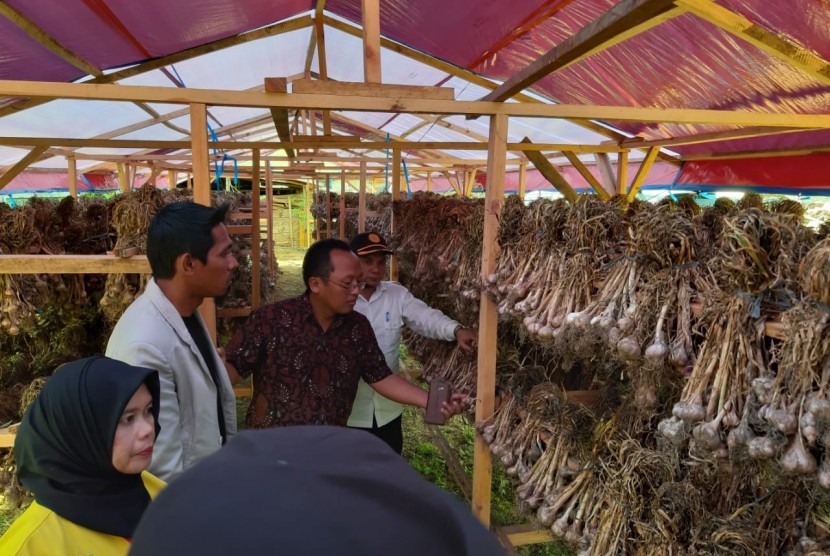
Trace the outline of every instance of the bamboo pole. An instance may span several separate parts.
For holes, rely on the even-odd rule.
[[[260,187],[260,151],[256,148],[253,153],[251,192],[252,202],[251,245],[252,273],[252,293],[251,306],[252,310],[260,307],[261,295],[261,260],[260,237],[261,216],[260,203],[261,192]]]
[[[393,162],[392,199],[393,203],[400,199],[401,191],[401,153],[400,149],[393,149]],[[393,255],[390,261],[390,280],[397,282],[399,271],[397,258]],[[393,216],[391,222],[391,230],[393,235],[397,228],[397,224],[395,220],[393,210]]]
[[[208,206],[211,204],[207,135],[207,108],[205,104],[192,104],[190,113],[191,135],[191,149],[193,176],[193,198],[194,202]],[[215,345],[217,341],[216,318],[216,310],[214,298],[205,298],[202,303],[199,310],[205,323],[212,341]],[[132,181],[129,185],[132,189]]]
[[[365,232],[366,207],[366,162],[360,162],[360,181],[358,215],[358,233],[362,233]]]
[[[487,172],[488,180],[485,199],[485,213],[481,272],[482,280],[495,270],[498,251],[498,221],[504,200],[504,178],[508,124],[508,117],[501,115],[491,116]],[[491,417],[494,411],[498,312],[496,304],[487,296],[481,296],[478,345],[476,408],[476,423],[482,423]],[[489,526],[492,479],[492,465],[490,452],[480,433],[476,433],[474,448],[473,494],[472,508],[474,513],[485,526]]]
[[[69,195],[75,199],[77,196],[77,169],[75,157],[67,156],[69,184],[68,183]]]

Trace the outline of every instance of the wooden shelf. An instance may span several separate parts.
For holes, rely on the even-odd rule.
[[[145,274],[151,274],[150,265],[145,255],[139,255],[127,258],[116,257],[108,255],[0,255],[0,274]]]

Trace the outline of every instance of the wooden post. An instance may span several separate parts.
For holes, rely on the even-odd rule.
[[[521,200],[524,200],[526,193],[526,179],[527,163],[520,163],[519,172],[519,181],[518,194]],[[489,181],[489,175],[488,177],[488,183]]]
[[[333,237],[332,230],[331,189],[330,176],[326,176],[326,217],[327,225],[326,232],[326,237],[329,238]]]
[[[345,236],[346,232],[346,204],[345,191],[346,171],[341,169],[340,195],[339,227],[339,236],[342,241],[349,241]]]
[[[485,198],[485,212],[481,274],[483,280],[495,270],[498,251],[498,232],[500,212],[504,201],[504,181],[508,132],[508,118],[504,115],[493,115],[490,119],[487,176],[488,180]],[[478,345],[476,407],[475,415],[476,423],[482,423],[491,417],[494,411],[497,345],[497,328],[498,316],[497,305],[487,296],[481,295]],[[485,526],[489,526],[492,480],[492,466],[490,450],[479,433],[475,433],[472,505],[473,512]]]
[[[129,190],[128,186],[126,165],[123,163],[117,163],[117,170],[119,182],[119,186],[121,193],[125,193]]]
[[[172,190],[176,189],[178,178],[178,172],[174,170],[168,170],[168,187]]]
[[[381,83],[380,19],[379,15],[379,0],[362,0],[362,12],[364,55],[364,77],[366,83]]]
[[[327,80],[327,60],[325,40],[325,26],[322,17],[315,17],[315,26],[318,56],[318,64],[320,80]],[[322,111],[323,123],[323,134],[327,136],[331,135],[331,116],[328,110]]]
[[[269,275],[273,278],[275,273],[274,262],[275,253],[274,246],[274,241],[273,218],[274,214],[273,205],[273,178],[270,161],[266,162],[266,194],[267,216],[266,228],[267,234],[268,262]]]
[[[288,218],[289,240],[289,245],[292,249],[294,246],[294,232],[292,210],[292,205],[293,197],[289,194],[288,201]]]
[[[365,232],[366,207],[366,189],[367,167],[366,162],[360,162],[360,183],[359,196],[358,219],[358,233],[362,233]]]
[[[253,149],[251,193],[252,203],[251,255],[252,263],[252,293],[251,306],[252,310],[260,306],[261,294],[261,259],[260,236],[261,217],[260,200],[261,195],[260,184],[260,149]]]
[[[315,215],[314,220],[315,236],[315,240],[318,241],[321,239],[321,232],[319,224],[320,218],[319,220]],[[314,181],[314,194],[312,204],[316,203],[319,195],[320,186],[319,185],[319,180],[315,178]]]
[[[194,202],[208,206],[212,206],[210,189],[207,120],[207,109],[205,104],[195,103],[190,105],[191,141],[191,148],[193,179],[193,198]],[[216,344],[217,339],[215,302],[213,298],[205,298],[199,309],[212,341]]]
[[[76,159],[72,156],[67,156],[69,184],[68,183],[69,195],[75,199],[77,196],[77,170]]]
[[[427,180],[426,189],[427,193],[432,191],[432,174],[430,171],[427,175]]]
[[[400,199],[401,191],[401,150],[397,148],[393,150],[393,164],[392,199],[393,203]],[[397,258],[394,256],[390,256],[390,281],[398,281],[398,277],[399,271]],[[391,230],[394,234],[398,226],[394,218],[394,210],[391,222]],[[385,239],[389,242],[389,237]]]
[[[628,186],[628,175],[627,171],[628,167],[628,158],[629,150],[618,152],[617,165],[617,172],[616,189],[618,194],[625,194]]]
[[[310,181],[306,183],[305,192],[306,204],[305,202],[306,222],[306,248],[310,247],[311,243],[311,217],[312,219],[311,210],[311,205],[310,201],[311,193],[311,185]]]

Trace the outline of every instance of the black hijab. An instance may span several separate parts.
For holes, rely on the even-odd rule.
[[[14,450],[19,481],[33,493],[37,502],[65,519],[92,530],[116,536],[131,537],[139,519],[150,501],[140,474],[130,475],[119,472],[112,465],[113,442],[118,423],[128,402],[142,384],[147,386],[152,397],[157,437],[159,430],[159,380],[157,371],[132,366],[106,357],[96,356],[72,362],[58,368],[26,412],[16,436]]]
[[[349,554],[364,556],[493,556],[505,554],[494,536],[477,521],[467,506],[425,479],[381,440],[363,431],[323,426],[295,426],[242,432],[229,441],[227,445],[178,477],[155,500],[143,517],[132,540],[129,556],[229,555],[270,556],[276,554],[314,556]]]

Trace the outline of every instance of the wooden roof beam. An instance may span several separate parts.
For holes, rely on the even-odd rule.
[[[563,195],[565,199],[572,202],[576,200],[578,195],[562,174],[558,171],[554,165],[548,161],[546,157],[539,151],[530,151],[526,153],[527,157],[534,165],[541,175]],[[521,142],[531,144],[532,142],[529,138],[525,137]]]
[[[802,130],[798,128],[754,127],[735,130],[728,130],[656,140],[646,140],[636,137],[617,142],[618,145],[627,148],[649,148],[653,146],[666,147],[704,143],[748,138],[789,133]]]
[[[39,146],[34,148],[19,161],[3,173],[0,177],[0,190],[1,190],[32,163],[40,157],[49,147],[47,146]]]
[[[7,2],[0,1],[0,15],[4,16],[28,35],[40,44],[63,60],[82,71],[86,74],[98,77],[103,75],[100,69],[77,55],[61,44],[39,27],[30,19],[25,15],[9,5]]]
[[[825,85],[830,85],[830,63],[786,38],[750,21],[741,15],[721,6],[710,0],[674,0],[677,6],[681,7],[694,15],[711,23],[723,30],[759,48],[768,54],[791,65]]]
[[[675,6],[672,0],[623,0],[623,1],[539,58],[481,99],[487,101],[503,101],[530,87],[545,76],[653,27],[686,11]]]
[[[431,67],[489,90],[497,89],[498,84],[469,70],[453,65],[449,63],[429,56],[421,52],[381,36],[381,45],[385,48]],[[627,138],[627,136],[590,120],[586,118],[566,118],[571,123],[617,141]],[[324,20],[327,25],[358,38],[362,37],[362,30],[357,26],[324,15]],[[538,99],[520,92],[514,96],[515,100],[528,103],[542,103]],[[674,158],[661,152],[660,159],[675,165],[680,163]]]
[[[308,27],[313,24],[312,18],[307,15],[209,43],[144,62],[128,68],[107,74],[101,75],[83,82],[89,84],[107,84],[145,73],[200,56],[263,38],[275,36]],[[28,98],[24,95],[9,95],[22,99],[0,108],[0,117],[46,103],[59,97],[47,98]]]
[[[771,113],[746,110],[669,109],[615,106],[591,106],[560,104],[539,104],[421,99],[402,99],[395,97],[365,97],[306,94],[302,95],[207,89],[183,89],[167,87],[128,86],[104,84],[85,84],[0,80],[0,96],[78,99],[90,100],[135,101],[179,104],[202,103],[214,106],[271,107],[365,111],[372,112],[492,115],[501,114],[514,117],[573,119],[588,118],[609,121],[621,121],[778,127],[813,129],[830,128],[830,114]]]

